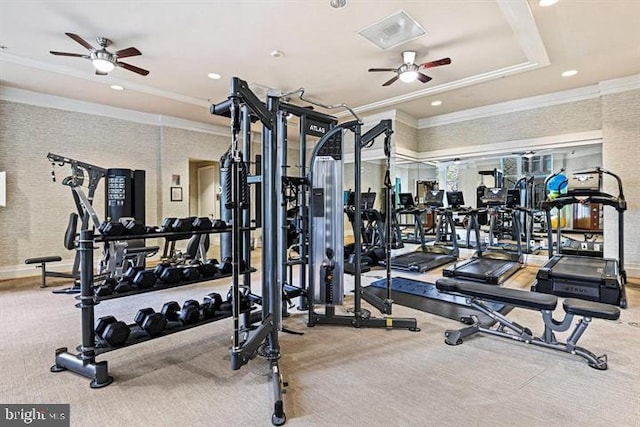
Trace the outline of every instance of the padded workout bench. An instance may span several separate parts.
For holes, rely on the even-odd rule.
[[[42,288],[47,288],[46,281],[46,264],[50,262],[59,262],[63,259],[59,256],[49,256],[47,257],[30,258],[25,260],[25,264],[41,264],[35,267],[41,269],[42,282],[40,286]]]
[[[444,278],[436,281],[436,288],[442,292],[466,297],[472,307],[495,320],[498,326],[487,328],[480,326],[476,316],[460,319],[470,325],[459,330],[446,330],[445,335],[445,343],[451,345],[462,344],[462,339],[479,332],[486,333],[577,355],[586,359],[590,367],[601,370],[607,370],[607,355],[597,356],[588,350],[577,346],[577,342],[585,331],[592,318],[615,320],[619,318],[620,312],[618,308],[612,305],[569,298],[565,299],[563,305],[565,315],[561,322],[553,319],[553,311],[557,305],[557,297],[553,295],[537,293],[521,290]],[[531,330],[510,320],[484,303],[488,301],[502,303],[521,308],[540,311],[545,325],[543,336],[535,338]],[[575,315],[582,317],[570,335],[566,343],[559,342],[553,333],[568,331]]]

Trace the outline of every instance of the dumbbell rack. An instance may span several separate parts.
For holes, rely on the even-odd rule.
[[[180,322],[169,321],[167,326],[159,336],[151,337],[136,324],[128,325],[131,331],[129,337],[125,343],[116,347],[110,345],[100,339],[96,340],[95,331],[95,313],[94,308],[100,301],[196,283],[204,281],[214,280],[231,276],[231,274],[226,274],[173,284],[165,284],[147,289],[137,289],[129,292],[108,296],[98,297],[94,296],[93,251],[95,242],[119,239],[137,239],[143,237],[162,237],[167,234],[173,235],[186,233],[173,232],[169,233],[157,233],[141,236],[99,237],[94,239],[93,230],[81,230],[77,249],[79,253],[81,269],[80,281],[81,295],[77,298],[80,302],[75,306],[81,309],[81,326],[82,344],[77,348],[78,354],[69,353],[66,347],[58,348],[55,353],[55,364],[50,368],[51,372],[71,371],[91,379],[90,388],[97,388],[105,387],[113,382],[113,378],[109,375],[107,361],[96,362],[95,357],[107,352],[136,344],[228,318],[232,316],[232,311],[218,313],[211,318],[202,320],[195,324],[184,325]],[[210,230],[190,233],[208,233],[229,231],[228,230]],[[251,309],[241,310],[241,314],[248,316]]]

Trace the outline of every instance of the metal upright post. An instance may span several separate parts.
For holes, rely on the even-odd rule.
[[[76,373],[92,379],[90,383],[90,388],[99,388],[107,386],[113,382],[113,378],[108,375],[107,361],[96,362],[95,355],[94,307],[95,303],[93,289],[93,230],[81,230],[78,248],[80,263],[80,275],[81,297],[79,307],[81,311],[81,320],[82,342],[79,355],[68,353],[66,348],[56,349],[55,364],[49,369],[53,372],[60,372],[66,370],[70,370]]]
[[[250,228],[251,224],[251,210],[247,207],[242,212],[243,244],[242,253],[243,251],[243,258],[246,264],[246,270],[244,274],[243,284],[250,292],[251,286],[251,232]],[[241,124],[243,144],[243,160],[247,173],[250,171],[251,153],[251,130],[250,111],[248,105],[244,104],[241,107]],[[250,205],[251,196],[250,185],[246,189],[247,201]]]
[[[309,218],[307,210],[307,197],[306,186],[302,185],[299,190],[299,215],[301,223],[300,242],[300,256],[301,262],[299,266],[299,287],[307,291],[307,241],[309,228],[308,225]],[[306,115],[300,116],[299,131],[299,138],[300,142],[299,149],[299,156],[300,166],[299,177],[307,177],[306,162]],[[300,296],[299,309],[303,310],[307,309],[307,301],[304,294]]]
[[[356,327],[360,327],[361,313],[361,252],[362,247],[361,236],[361,231],[360,227],[354,227],[354,252],[355,256],[354,281],[354,307]],[[354,138],[354,152],[355,156],[354,171],[354,182],[355,192],[354,196],[355,210],[354,214],[357,221],[361,220],[361,155],[361,126],[358,122],[353,128]]]
[[[277,330],[280,324],[281,314],[281,307],[276,305],[281,298],[282,291],[278,292],[278,260],[273,260],[274,254],[277,258],[277,248],[278,232],[277,228],[278,202],[278,190],[282,184],[277,182],[277,178],[280,174],[277,163],[277,136],[273,129],[264,127],[262,152],[263,156],[263,208],[264,212],[263,219],[263,255],[262,259],[263,281],[263,319],[266,319],[269,315],[273,316],[274,331],[270,334],[269,342],[271,349],[279,352],[279,347]],[[278,110],[278,98],[269,96],[267,100],[267,109],[272,113]]]
[[[287,203],[284,198],[283,189],[283,183],[287,170],[287,130],[286,113],[279,109],[276,115],[277,143],[277,166],[275,170],[276,190],[276,196],[277,200],[276,209],[276,240],[277,250],[275,259],[277,263],[277,291],[274,296],[274,322],[276,329],[281,329],[282,309],[282,293],[283,287],[287,280]]]

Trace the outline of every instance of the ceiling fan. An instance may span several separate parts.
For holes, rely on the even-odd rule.
[[[545,149],[541,150],[528,150],[520,152],[512,152],[512,155],[518,155],[523,157],[530,158],[529,159],[535,156],[540,156],[544,154],[553,151],[550,149]]]
[[[59,56],[77,57],[90,60],[95,68],[97,75],[106,75],[116,67],[120,67],[144,76],[148,75],[150,71],[119,61],[119,59],[129,57],[143,55],[136,47],[131,47],[113,52],[108,51],[106,48],[112,44],[111,40],[106,38],[100,37],[96,39],[101,49],[96,49],[90,44],[78,35],[71,33],[64,33],[69,37],[87,49],[91,53],[87,54],[80,54],[54,51],[50,51],[51,54]]]
[[[443,65],[447,65],[451,63],[451,58],[445,58],[434,61],[424,63],[419,65],[415,63],[416,51],[406,51],[402,53],[404,63],[399,68],[370,68],[368,72],[395,72],[396,75],[381,86],[389,86],[397,80],[399,79],[404,82],[410,82],[417,79],[423,83],[429,82],[432,78],[418,71],[427,68],[431,68]]]

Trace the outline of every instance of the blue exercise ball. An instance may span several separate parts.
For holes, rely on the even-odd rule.
[[[565,194],[567,192],[568,182],[567,176],[563,174],[559,174],[551,178],[547,183],[547,187],[546,189],[550,199],[555,198],[561,194]]]

